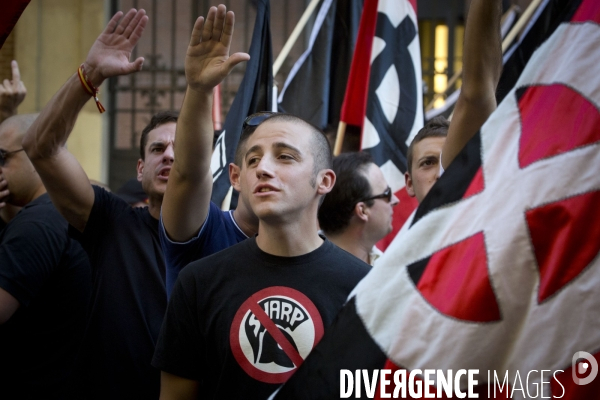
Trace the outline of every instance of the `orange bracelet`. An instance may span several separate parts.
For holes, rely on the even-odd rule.
[[[99,89],[93,86],[86,75],[84,70],[84,66],[82,63],[78,70],[78,75],[81,83],[85,91],[93,97],[100,113],[104,113],[105,109],[98,99]]]

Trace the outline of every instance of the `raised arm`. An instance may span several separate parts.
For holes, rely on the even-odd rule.
[[[91,96],[83,88],[77,73],[74,73],[44,108],[25,136],[23,146],[41,178],[54,204],[67,221],[77,229],[83,232],[94,202],[94,193],[87,176],[73,155],[67,151],[65,144],[72,130],[80,111]],[[113,76],[124,75],[140,70],[144,59],[140,57],[133,62],[129,61],[133,49],[141,36],[148,19],[144,11],[132,9],[126,14],[119,12],[113,16],[106,28],[96,40],[92,46],[83,65],[83,69],[92,85],[98,88],[105,79]]]
[[[177,125],[174,163],[169,178],[162,206],[163,223],[169,237],[176,241],[186,241],[197,233],[207,217],[212,189],[212,175],[210,167],[214,131],[212,117],[213,88],[219,84],[230,72],[237,63],[249,60],[249,54],[238,53],[228,56],[234,27],[234,15],[232,11],[227,12],[224,4],[210,9],[206,18],[199,17],[194,25],[185,60],[185,69],[188,86]]]
[[[442,166],[446,168],[481,127],[496,107],[495,93],[502,69],[502,57],[500,28],[501,10],[501,0],[472,0],[467,18],[463,55],[463,82],[460,93],[442,152]]]

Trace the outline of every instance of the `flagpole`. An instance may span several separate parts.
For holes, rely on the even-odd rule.
[[[345,136],[345,132],[347,124],[345,122],[341,121],[340,120],[338,127],[336,138],[333,155],[336,156],[340,155],[341,153],[343,141]]]
[[[542,1],[543,0],[533,0],[528,7],[503,40],[502,43],[502,53],[504,54],[517,35],[527,23]],[[433,98],[428,104],[425,109],[427,111],[431,110],[436,100],[445,94],[448,90],[462,74],[462,68],[451,77],[448,83],[445,91],[440,93],[436,93]],[[508,9],[507,14],[512,10]]]
[[[310,17],[314,11],[320,0],[312,0],[309,4],[307,8],[301,17],[298,23],[292,32],[274,63],[273,64],[273,76],[275,77],[282,65],[284,60],[289,54],[293,46],[296,42],[300,34],[306,25]]]
[[[542,1],[543,0],[533,0],[519,19],[505,38],[502,43],[502,53],[504,54],[512,42],[534,13]]]
[[[226,211],[230,210],[231,204],[232,195],[233,191],[233,187],[231,186],[230,186],[226,195],[221,205],[221,209],[222,211]]]

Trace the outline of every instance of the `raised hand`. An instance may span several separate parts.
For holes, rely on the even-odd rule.
[[[212,92],[212,89],[222,81],[238,63],[249,60],[250,56],[245,53],[237,53],[229,55],[234,26],[234,13],[226,10],[224,4],[217,7],[211,7],[205,21],[204,17],[199,17],[194,25],[185,60],[185,70],[188,86],[192,89],[197,91]]]
[[[114,76],[129,74],[140,70],[144,60],[143,56],[130,63],[131,52],[139,40],[149,19],[144,9],[139,10],[131,9],[125,15],[120,11],[113,16],[105,29],[93,44],[84,63],[84,68],[86,73],[91,81],[96,87],[100,85],[104,79]]]
[[[16,115],[18,107],[25,97],[27,92],[25,87],[20,77],[20,73],[17,62],[13,60],[11,63],[12,73],[12,80],[5,79],[2,85],[0,83],[0,122],[5,119],[11,116]]]

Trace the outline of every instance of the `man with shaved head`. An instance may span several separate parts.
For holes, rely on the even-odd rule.
[[[0,171],[8,185],[8,196],[3,200],[8,204],[23,208],[0,233],[0,398],[36,398],[53,399],[72,398],[71,388],[75,361],[85,324],[87,307],[91,292],[91,276],[88,258],[80,245],[69,237],[67,223],[54,207],[39,176],[21,146],[23,136],[37,115],[22,115],[9,118],[0,125]]]
[[[246,117],[236,152],[235,163],[230,165],[230,176],[234,189],[240,192],[240,204],[258,219],[258,234],[231,244],[223,250],[198,259],[181,270],[174,285],[152,364],[161,371],[161,399],[265,399],[283,382],[290,377],[319,340],[325,327],[330,325],[353,288],[369,272],[369,266],[318,234],[317,211],[322,200],[335,183],[330,146],[323,132],[301,119],[289,114],[262,112]],[[229,54],[235,16],[222,5],[210,9],[206,18],[198,18],[193,29],[185,63],[188,86],[178,126],[178,150],[209,146],[213,87],[219,84],[237,62],[249,59],[247,54]],[[202,166],[189,178],[177,177],[189,172],[174,165],[165,200],[165,207],[172,182],[179,183],[170,200],[178,200],[185,191],[205,202],[189,219],[194,220],[180,230],[165,217],[165,229],[188,235],[200,227],[199,235],[213,230],[217,236],[222,229],[213,229],[218,224],[210,221],[212,212],[222,221],[217,211],[208,211],[208,194],[200,195],[210,176]],[[181,150],[174,159],[189,157],[191,165],[193,155]],[[208,160],[198,160],[197,164],[206,164]],[[175,201],[181,207],[185,202]]]

